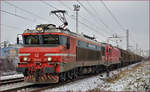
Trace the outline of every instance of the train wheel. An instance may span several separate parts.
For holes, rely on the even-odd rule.
[[[73,75],[72,77],[72,71],[68,71],[67,74],[68,79],[72,80]]]
[[[77,75],[78,73],[78,76],[84,75],[82,73],[82,68],[80,68],[82,67],[78,68]]]
[[[106,67],[106,76],[109,77],[110,67],[108,67],[110,66]]]
[[[93,67],[96,69],[94,69],[96,74],[99,73],[99,69],[98,66]]]
[[[95,66],[92,67],[92,72],[90,73],[95,74]]]
[[[61,73],[60,76],[60,80],[61,82],[65,82],[66,80],[66,73],[64,72],[65,73]]]
[[[76,79],[78,76],[77,71],[78,73],[77,69],[74,69],[73,71],[74,75],[73,73],[73,79]]]

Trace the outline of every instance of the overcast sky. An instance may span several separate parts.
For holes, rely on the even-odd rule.
[[[35,28],[36,25],[44,23],[55,24],[58,26],[62,24],[61,23],[56,16],[52,15],[48,15],[51,10],[55,10],[55,8],[59,9],[63,9],[67,11],[67,15],[66,17],[69,24],[68,27],[71,31],[75,32],[75,13],[73,10],[73,6],[74,4],[78,4],[80,5],[79,18],[79,29],[79,33],[82,33],[90,35],[90,36],[95,35],[98,41],[106,42],[107,38],[108,37],[112,36],[112,34],[116,33],[123,38],[121,38],[122,42],[119,44],[121,48],[126,48],[126,33],[125,29],[129,29],[129,42],[132,47],[130,48],[135,48],[135,44],[137,43],[139,48],[146,50],[149,48],[149,5],[148,1],[104,1],[105,4],[109,9],[118,21],[119,21],[120,25],[113,18],[105,7],[102,1],[80,1],[80,3],[75,1],[43,1],[45,2],[39,1],[6,1],[8,2],[2,1],[1,6],[1,10],[5,11],[6,12],[1,12],[1,41],[7,40],[11,42],[16,42],[16,35],[21,33],[26,29],[31,29]],[[6,11],[20,16],[24,18],[26,19],[24,19],[8,14]],[[111,44],[115,45],[113,42]],[[25,10],[20,10],[23,9]]]

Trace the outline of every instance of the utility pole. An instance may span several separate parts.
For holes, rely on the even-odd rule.
[[[73,5],[74,9],[75,12],[76,10],[76,33],[78,33],[78,12],[80,8],[80,5],[76,4],[77,5]]]
[[[128,52],[129,48],[129,30],[127,28],[126,33],[127,44],[127,48],[126,46]]]

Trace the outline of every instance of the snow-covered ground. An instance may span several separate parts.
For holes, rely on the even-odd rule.
[[[2,76],[1,75],[0,80],[6,80],[11,79],[24,77],[24,75],[22,74],[16,74],[12,75],[6,76]]]
[[[18,58],[17,57],[5,56],[1,57],[0,55],[0,61],[1,67],[0,68],[1,72],[1,76],[5,76],[17,74],[16,69],[17,64],[18,62]]]
[[[103,75],[103,77],[99,75],[89,78],[77,81],[61,86],[57,88],[49,89],[43,91],[43,92],[56,91],[143,91],[141,92],[148,90],[149,84],[149,77],[150,79],[149,72],[150,67],[149,66],[149,62],[142,62],[139,64],[134,64],[124,68],[113,71],[111,73],[109,78],[105,77],[106,73],[100,75]]]

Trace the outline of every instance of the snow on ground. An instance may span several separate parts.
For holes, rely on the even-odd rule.
[[[5,76],[14,75],[18,73],[15,71],[11,71],[3,72],[2,70],[1,76]]]
[[[2,76],[1,75],[0,80],[6,80],[11,79],[24,77],[23,74],[15,74],[13,75],[6,76]]]
[[[145,89],[149,89],[149,80],[150,76],[149,75],[149,71],[150,67],[149,66],[149,62],[142,62],[139,64],[134,64],[124,68],[113,71],[110,73],[110,77],[105,77],[106,74],[105,73],[100,75],[95,76],[90,78],[85,79],[73,82],[56,88],[44,90],[43,92],[56,91],[109,91],[142,91],[142,92],[147,90]],[[104,76],[102,77],[101,75],[102,75]]]
[[[141,63],[140,65],[134,65],[136,66],[126,68],[126,70],[122,71],[116,76],[118,78],[111,78],[111,79],[106,81],[106,82],[103,83],[105,84],[100,84],[96,87],[99,88],[100,90],[104,90],[119,91],[142,91],[142,92],[147,90],[145,89],[149,89],[146,87],[149,87],[149,67],[148,63],[150,62],[143,62],[145,63]],[[110,87],[105,87],[105,86],[109,86]]]

